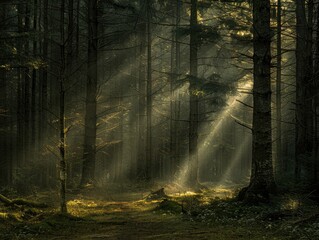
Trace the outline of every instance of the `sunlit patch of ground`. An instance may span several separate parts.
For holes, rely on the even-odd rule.
[[[55,208],[50,208],[26,219],[16,220],[8,220],[9,213],[14,214],[12,210],[0,205],[0,212],[4,219],[0,219],[0,240],[19,239],[34,240],[45,239],[51,240],[86,239],[121,239],[126,240],[133,239],[189,239],[242,240],[246,239],[257,240],[302,239],[303,234],[309,231],[308,235],[316,237],[315,233],[317,221],[306,219],[314,213],[316,209],[299,203],[301,198],[289,195],[278,200],[278,204],[271,206],[264,205],[260,206],[246,206],[233,200],[239,185],[230,186],[226,184],[219,184],[203,183],[207,188],[201,192],[197,193],[181,189],[174,192],[178,187],[168,184],[160,184],[146,189],[134,189],[134,187],[128,187],[119,190],[110,186],[106,192],[101,192],[101,189],[87,193],[68,194],[68,202],[69,216],[62,216],[57,213],[58,200],[50,195],[46,197],[55,203]],[[155,191],[159,187],[165,187],[170,190],[166,192],[168,198],[166,207],[160,207],[164,199],[147,201],[146,197],[151,191]],[[41,200],[46,199],[45,194],[41,192]],[[298,221],[302,220],[302,224]]]
[[[133,201],[108,201],[96,200],[81,198],[83,199],[74,199],[67,202],[68,209],[71,214],[78,217],[90,217],[102,215],[107,214],[119,213],[128,212],[139,212],[148,211],[152,209],[159,201],[147,201],[143,200]]]
[[[301,200],[295,197],[289,196],[291,197],[289,197],[283,201],[282,205],[282,209],[287,210],[296,210],[300,208],[301,208],[302,202]]]

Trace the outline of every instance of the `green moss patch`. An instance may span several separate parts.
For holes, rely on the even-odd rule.
[[[183,211],[183,206],[179,203],[175,201],[166,199],[162,200],[164,201],[161,201],[155,209],[155,210],[159,211],[163,211],[171,213],[182,213]]]

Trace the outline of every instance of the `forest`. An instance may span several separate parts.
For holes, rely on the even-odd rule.
[[[319,132],[318,128],[319,108],[319,0],[53,0],[0,0],[0,239],[49,239],[212,239],[216,240],[265,239],[319,239]]]

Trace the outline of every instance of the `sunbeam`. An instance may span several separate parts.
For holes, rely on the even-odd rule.
[[[238,165],[242,160],[244,156],[243,155],[243,149],[249,145],[251,141],[251,135],[245,135],[244,138],[240,144],[236,148],[236,150],[233,155],[230,161],[230,163],[227,169],[223,174],[222,178],[219,181],[217,185],[221,185],[227,182],[232,174],[236,171],[240,171],[239,170],[235,168],[239,166]]]
[[[233,96],[229,97],[227,103],[227,107],[218,114],[217,119],[211,124],[214,125],[210,128],[209,133],[206,137],[199,142],[198,146],[198,159],[201,164],[205,157],[208,153],[212,154],[212,152],[209,152],[208,149],[210,145],[207,143],[213,142],[216,137],[220,131],[226,131],[228,130],[223,128],[223,123],[225,123],[225,120],[229,118],[233,111],[235,111],[240,105],[239,101],[244,102],[248,98],[248,94],[239,93]],[[183,160],[183,164],[179,173],[176,179],[176,182],[181,185],[184,185],[188,174],[188,168],[189,166],[188,157]],[[252,84],[250,80],[240,84],[238,88],[240,89],[244,89],[249,92],[252,88]]]
[[[188,83],[185,83],[180,86],[174,90],[172,95],[164,96],[159,93],[154,96],[154,100],[153,113],[156,118],[164,120],[166,123],[170,118],[170,105],[171,101],[175,101],[180,100],[181,95],[184,95],[184,99],[188,88]],[[133,140],[132,137],[133,133],[129,131],[124,133],[123,139],[124,155],[122,160],[121,175],[124,176],[128,176],[129,172],[136,166],[136,162],[131,159],[135,158],[138,162],[138,153],[137,149],[131,149],[130,145],[132,141],[135,142],[136,147],[138,143],[138,136],[135,136]],[[116,169],[118,162],[115,161],[116,155],[107,160],[105,159],[101,161],[110,161],[111,163],[108,168],[97,180],[98,183],[103,185],[107,182],[111,181],[114,176],[109,175],[112,173],[114,174],[114,169]],[[138,121],[144,122],[146,117],[144,116],[136,116],[136,112],[131,119],[129,119],[126,125],[133,126],[137,126]],[[132,109],[137,109],[137,106],[132,104],[130,107]],[[127,91],[126,94],[130,95],[132,93]],[[158,124],[154,121],[152,125]],[[173,119],[174,121],[178,121],[178,119]],[[145,131],[142,128],[141,131]],[[106,129],[105,132],[109,132]],[[107,146],[112,144],[106,144]],[[132,157],[131,155],[135,155]]]

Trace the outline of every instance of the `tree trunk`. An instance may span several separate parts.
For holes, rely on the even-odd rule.
[[[59,122],[60,126],[59,127],[60,137],[59,141],[60,141],[59,145],[60,155],[59,169],[60,191],[60,210],[63,214],[67,213],[66,198],[66,153],[65,155],[66,150],[65,147],[66,147],[65,124],[65,92],[64,87],[65,61],[65,47],[64,24],[64,18],[65,0],[61,0],[60,32],[61,36],[60,42],[61,54],[61,59],[60,80],[60,98],[59,111],[60,109],[59,116]]]
[[[130,179],[134,180],[137,179],[137,169],[138,157],[137,159],[138,149],[139,139],[135,139],[140,137],[139,136],[138,130],[139,126],[139,111],[138,113],[139,105],[139,97],[136,97],[133,95],[130,101],[132,102],[132,106],[134,106],[130,112],[129,119],[130,125],[129,130],[130,128],[130,134],[129,138],[130,144]],[[138,69],[137,68],[138,64],[135,64],[139,52],[139,48],[134,48],[132,53],[132,57],[130,59],[130,69],[131,74],[130,81],[131,81],[134,88],[138,90],[139,80],[138,76],[137,78],[138,73]],[[137,45],[138,41],[137,34],[135,34],[135,44]],[[139,95],[138,92],[137,95]]]
[[[37,72],[36,67],[33,67],[32,72],[31,93],[31,126],[30,124],[31,130],[30,155],[33,160],[35,156],[36,144],[36,100],[37,92],[36,94],[37,78]],[[33,5],[33,30],[36,34],[37,31],[38,13],[37,7],[38,5],[38,0],[34,0]],[[37,52],[37,48],[38,46],[36,38],[34,36],[33,45],[33,57],[36,58]]]
[[[68,14],[67,35],[67,40],[66,51],[67,49],[66,58],[66,75],[68,80],[73,82],[72,73],[74,64],[73,63],[73,55],[74,57],[73,50],[74,29],[74,17],[73,0],[68,0]],[[71,181],[72,171],[72,165],[71,161],[68,161],[67,167],[68,183]],[[67,101],[74,102],[74,94],[70,94],[70,95],[67,100]]]
[[[318,156],[319,146],[319,137],[318,128],[319,106],[319,83],[318,79],[319,73],[319,5],[319,1],[318,0],[315,2],[316,8],[316,22],[315,35],[316,39],[315,43],[314,70],[314,87],[315,91],[314,92],[315,94],[313,99],[314,119],[314,181],[317,182],[318,180],[318,164],[319,158],[318,160],[319,154]]]
[[[270,5],[270,0],[253,0],[253,23],[254,35],[253,39],[254,55],[254,64],[253,75],[254,79],[253,98],[253,127],[252,132],[253,136],[252,149],[252,164],[250,184],[248,187],[242,190],[239,197],[247,202],[252,203],[269,200],[269,194],[275,190],[275,186],[273,173],[272,156],[272,138],[271,115],[271,80],[270,76],[271,52]]]
[[[15,163],[16,157],[16,142],[14,136],[16,136],[16,119],[15,110],[11,107],[10,111],[10,115],[9,119],[10,123],[10,160],[9,164],[10,166],[9,168],[11,169],[8,175],[8,180],[10,186],[13,182],[13,179],[15,167],[16,161]],[[14,92],[15,89],[10,88],[10,105],[14,107],[14,103],[16,95],[15,96]]]
[[[177,168],[177,155],[178,151],[177,138],[178,127],[177,120],[178,122],[177,115],[177,97],[178,93],[174,94],[174,85],[177,81],[179,68],[179,56],[180,48],[177,37],[177,28],[179,27],[180,19],[180,0],[176,0],[174,5],[172,4],[173,9],[175,6],[175,12],[173,20],[173,25],[175,25],[173,29],[172,37],[171,50],[171,65],[170,98],[170,174],[169,178],[173,179],[175,172]]]
[[[180,162],[180,150],[179,141],[180,121],[179,123],[180,115],[181,103],[180,98],[180,94],[179,90],[176,94],[175,109],[174,114],[175,122],[174,120],[175,134],[175,152],[174,150],[175,158],[174,163],[176,170],[178,170]],[[176,30],[175,39],[176,43],[175,50],[175,55],[176,53],[175,60],[175,75],[176,73],[175,81],[178,81],[180,78],[180,67],[181,53],[180,44],[177,31]],[[176,29],[179,28],[181,20],[181,16],[182,2],[181,0],[176,0]]]
[[[74,5],[73,0],[68,0],[68,30],[67,28],[68,33],[67,40],[68,38],[67,45],[67,69],[69,74],[67,75],[70,75],[72,68],[73,52],[73,48],[74,30],[74,11],[73,7]]]
[[[147,115],[147,129],[146,150],[146,180],[150,180],[152,177],[153,168],[152,159],[152,45],[151,24],[151,11],[150,13],[151,7],[151,0],[147,0],[147,10],[146,8],[147,14]]]
[[[23,86],[24,98],[24,148],[25,146],[24,153],[24,157],[25,161],[29,161],[29,157],[30,157],[29,153],[30,149],[30,117],[30,84],[31,80],[30,75],[30,69],[27,62],[27,60],[25,57],[24,61],[24,82]],[[30,12],[29,5],[26,1],[25,12],[25,17],[24,22],[25,20],[24,31],[25,33],[29,33],[30,29]],[[29,56],[29,49],[30,51],[29,43],[29,39],[27,38],[24,43],[24,56],[26,57]]]
[[[39,128],[38,138],[39,152],[40,150],[39,157],[40,160],[44,160],[42,153],[43,153],[46,145],[45,139],[48,134],[48,77],[49,61],[48,52],[49,48],[48,39],[49,32],[48,25],[48,0],[43,0],[43,8],[39,8],[43,10],[43,17],[41,13],[39,17],[39,22],[43,21],[43,34],[42,43],[39,47],[42,51],[42,58],[45,64],[45,65],[41,70],[39,74],[40,81],[39,84],[39,120],[38,124]],[[41,173],[42,181],[41,180],[42,186],[48,187],[48,182],[51,165],[50,164],[46,164],[44,169]]]
[[[11,169],[9,168],[10,162],[10,145],[9,139],[10,136],[8,131],[9,119],[9,114],[11,114],[9,106],[8,91],[9,87],[8,85],[9,81],[7,80],[6,73],[6,69],[2,68],[0,70],[0,132],[1,130],[0,139],[0,152],[2,155],[0,161],[0,186],[6,186],[9,182],[8,176],[10,175]],[[4,22],[6,18],[6,6],[1,6],[0,11],[0,29],[1,33],[6,31]],[[2,47],[5,45],[5,40],[1,40],[0,43]],[[1,59],[0,65],[5,64]]]
[[[96,144],[97,118],[96,114],[97,102],[97,46],[98,42],[97,35],[97,27],[98,23],[97,14],[97,0],[88,0],[88,35],[89,39],[88,46],[88,70],[87,79],[86,102],[86,106],[85,125],[84,146],[83,161],[82,174],[81,185],[82,187],[88,184],[92,184],[94,181],[95,168],[96,148]]]
[[[186,185],[193,188],[197,188],[198,184],[198,128],[199,120],[198,116],[199,106],[199,100],[196,81],[198,81],[198,62],[197,58],[198,52],[198,29],[197,4],[197,0],[191,0],[191,6],[190,29],[191,30],[190,37],[190,76],[189,93],[190,97],[189,102],[190,106],[189,113],[189,152],[188,177]]]
[[[5,186],[8,184],[7,177],[10,170],[8,167],[9,165],[9,149],[8,145],[9,135],[7,128],[8,124],[9,109],[8,107],[7,90],[8,86],[7,85],[7,81],[6,77],[5,70],[1,69],[0,72],[1,76],[0,77],[1,84],[0,91],[0,129],[1,133],[0,138],[0,151],[1,155],[0,162],[0,186]]]
[[[282,24],[281,9],[282,11],[281,0],[277,0],[277,61],[276,82],[276,164],[278,168],[277,170],[279,174],[285,169],[286,169],[285,164],[282,157],[282,139],[281,135],[282,133],[281,128],[282,130],[281,121],[281,107],[282,103],[281,96],[281,77],[282,59],[281,32]]]
[[[316,166],[315,151],[316,146],[315,143],[315,134],[316,136],[315,129],[315,114],[314,103],[316,91],[314,91],[316,85],[314,76],[313,46],[313,41],[314,19],[314,0],[308,0],[308,32],[307,37],[308,35],[307,43],[308,63],[308,67],[310,74],[307,86],[309,89],[307,97],[306,104],[309,104],[309,119],[307,120],[308,134],[312,145],[310,155],[310,162],[309,167],[307,171],[309,175],[307,180],[313,184],[317,184],[316,179],[316,175],[315,171]]]
[[[175,57],[175,37],[174,30],[176,31],[175,27],[172,32],[171,47],[171,56],[170,63],[171,67],[170,72],[170,108],[169,129],[169,155],[170,159],[169,164],[169,178],[173,177],[174,173],[175,152],[175,146],[176,138],[175,133],[176,133],[174,125],[174,110],[175,104],[174,93],[175,73],[174,59]],[[173,8],[174,4],[172,4]]]
[[[117,151],[118,170],[118,181],[121,182],[123,181],[124,175],[123,169],[124,169],[123,165],[124,149],[124,118],[125,118],[123,110],[123,93],[122,88],[120,88],[119,97],[119,101],[118,103],[119,107],[119,111],[121,111],[119,123],[119,138],[120,142]]]
[[[312,43],[312,18],[311,9],[309,9],[309,18],[307,23],[305,0],[296,0],[296,32],[297,36],[296,43],[296,107],[295,116],[296,122],[295,151],[295,179],[297,183],[301,180],[302,166],[309,165],[305,168],[310,168],[309,163],[311,156],[312,158],[313,144],[312,138],[313,136],[313,130],[312,99]],[[312,2],[311,0],[308,4]]]
[[[146,178],[146,174],[145,170],[146,166],[146,153],[145,148],[146,144],[145,139],[146,141],[145,132],[145,124],[146,110],[145,112],[146,104],[146,49],[147,49],[146,45],[147,25],[145,19],[142,17],[139,19],[138,28],[138,36],[140,45],[139,48],[139,71],[138,94],[139,101],[138,106],[138,143],[137,150],[138,148],[137,159],[137,179],[141,180]],[[144,0],[140,0],[141,15],[144,16],[146,9],[145,11],[146,6],[145,5]]]
[[[24,153],[25,149],[24,142],[24,108],[22,80],[22,60],[23,52],[22,41],[18,40],[17,46],[19,67],[17,70],[17,125],[17,140],[16,138],[17,146],[17,167],[20,168],[24,162]],[[18,8],[18,33],[22,35],[23,29],[23,19],[22,17],[24,13],[23,8],[23,4],[19,1]]]
[[[41,100],[41,130],[43,138],[41,139],[44,139],[47,134],[47,125],[48,120],[47,116],[48,106],[48,67],[49,66],[45,66],[42,71],[41,92],[42,95]],[[48,45],[49,47],[48,40],[49,29],[48,26],[48,0],[44,0],[43,5],[44,3],[43,18],[43,28],[44,32],[43,47],[43,58],[46,63],[46,65],[48,65]]]

